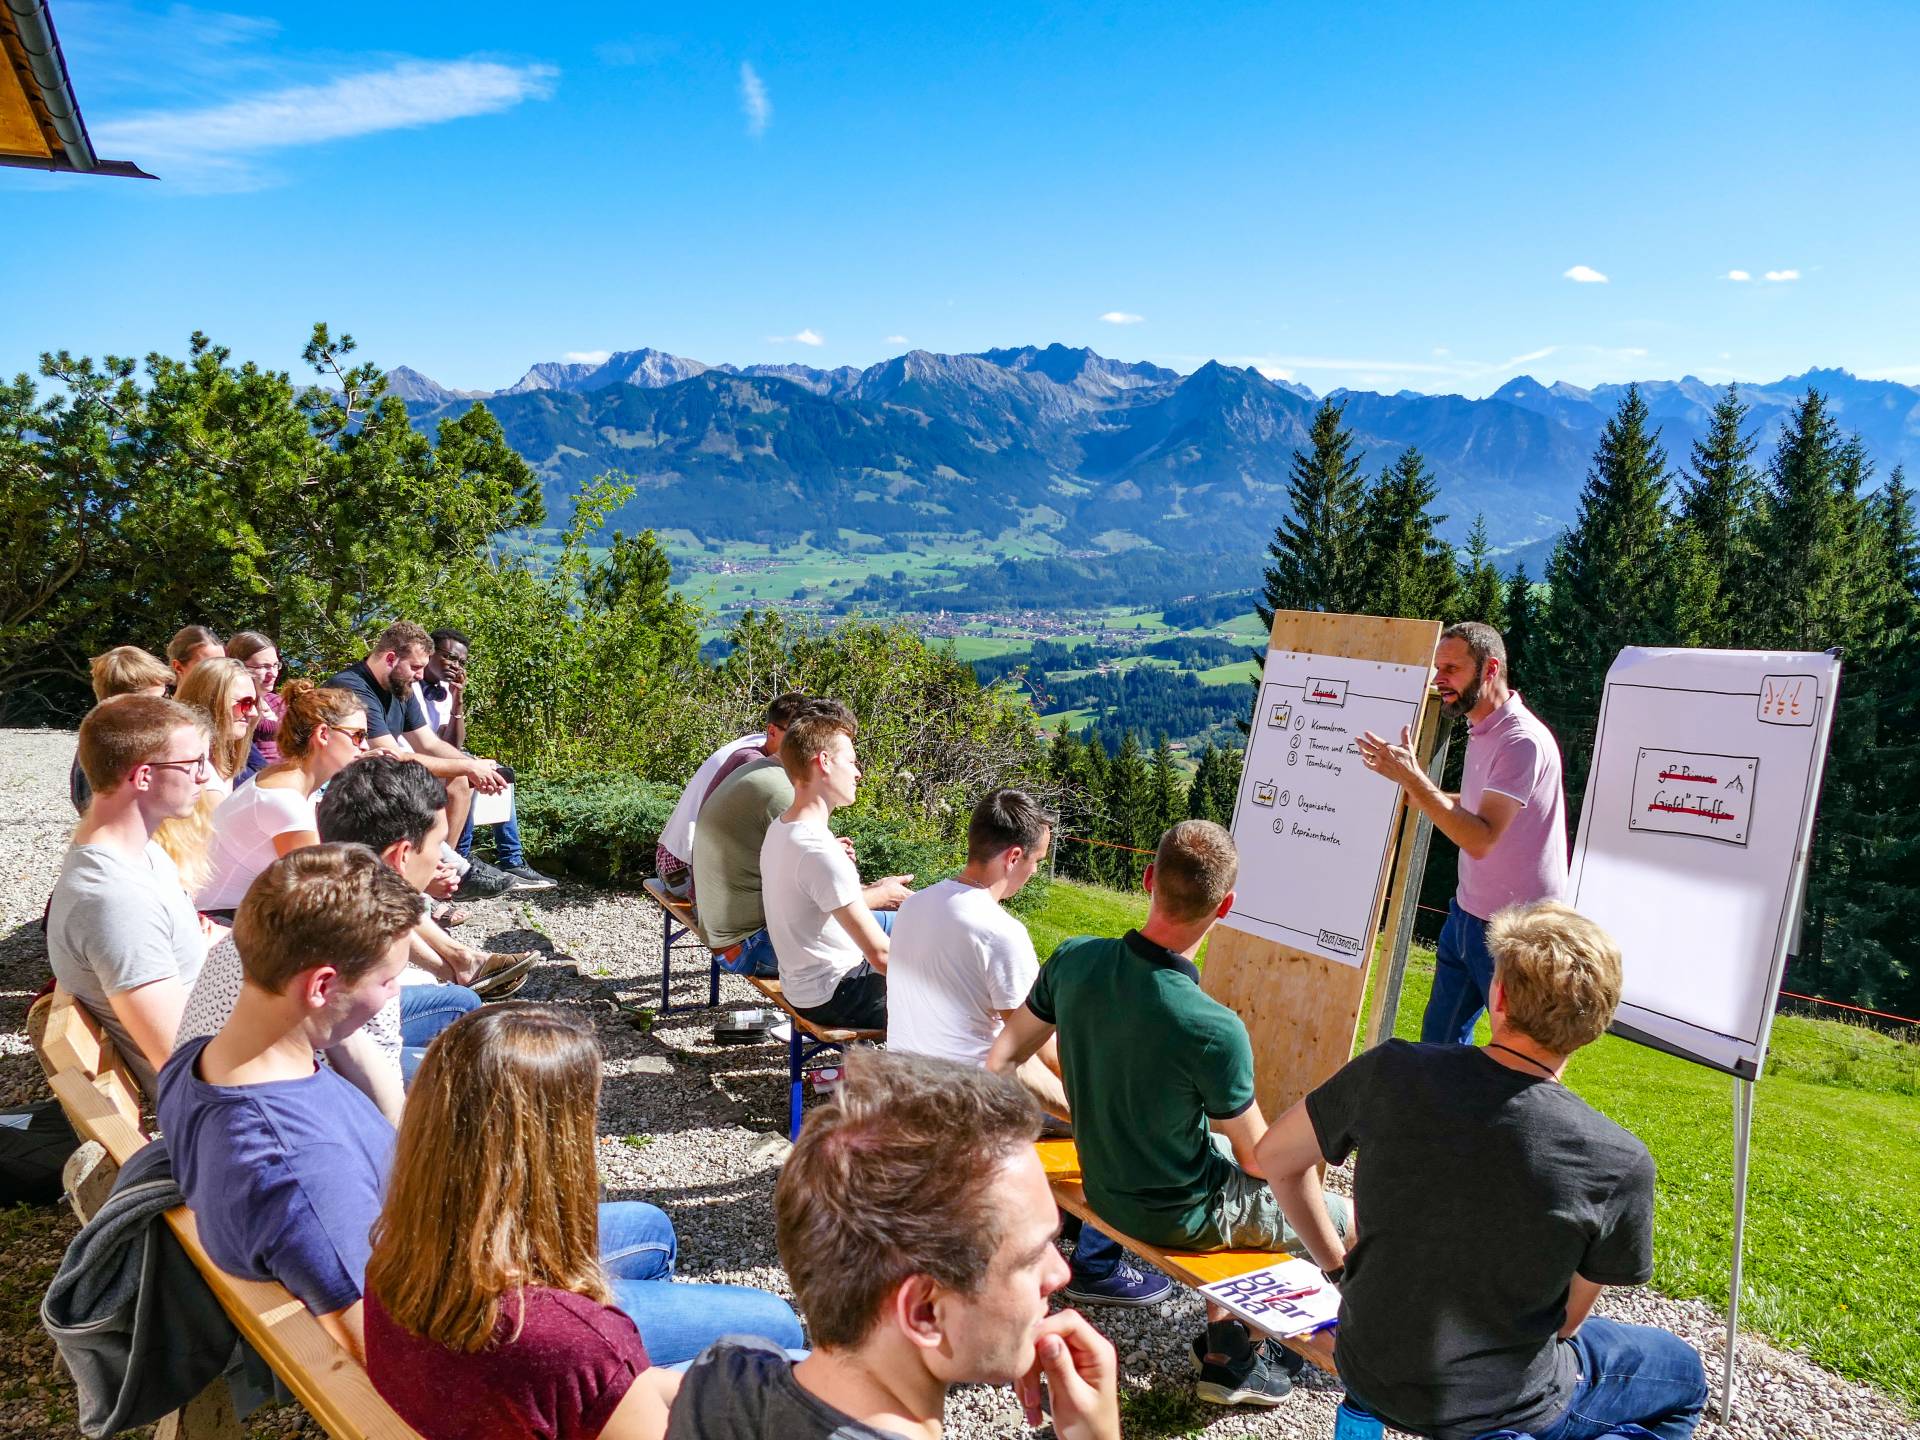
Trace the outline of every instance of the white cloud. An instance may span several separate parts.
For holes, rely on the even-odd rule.
[[[1104,313],[1099,317],[1103,322],[1115,325],[1124,326],[1142,323],[1144,319],[1143,315],[1115,310]]]
[[[1766,281],[1778,283],[1798,281],[1801,277],[1801,272],[1797,269],[1788,269],[1768,270],[1763,277]]]
[[[747,122],[748,134],[756,137],[764,133],[771,119],[772,107],[765,85],[751,63],[743,62],[740,68],[740,88],[742,108]]]
[[[899,344],[904,345],[910,343],[908,337],[898,334],[885,336],[885,342],[889,344]]]
[[[804,328],[795,334],[786,336],[768,336],[768,343],[776,344],[795,343],[812,347],[824,346],[824,338],[810,328]]]
[[[1752,278],[1749,272],[1741,269],[1730,269],[1723,278],[1729,281],[1742,283],[1749,282]]]
[[[379,70],[259,94],[211,106],[155,112],[91,126],[92,138],[101,153],[133,159],[184,183],[182,189],[247,189],[267,182],[244,158],[273,151],[498,112],[551,94],[557,71],[547,64],[514,66],[479,60],[432,62],[409,60]]]
[[[586,351],[570,351],[563,354],[562,359],[565,363],[582,364],[604,364],[611,356],[611,351],[604,349]]]
[[[1608,283],[1610,277],[1589,266],[1582,264],[1576,264],[1563,272],[1563,278],[1582,284]]]

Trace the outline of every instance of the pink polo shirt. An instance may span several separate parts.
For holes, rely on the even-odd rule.
[[[1507,795],[1523,805],[1487,855],[1478,860],[1460,852],[1456,898],[1462,909],[1484,921],[1508,905],[1563,898],[1569,876],[1560,750],[1551,731],[1526,707],[1517,691],[1495,711],[1471,728],[1464,762],[1461,804],[1477,814],[1487,793]]]

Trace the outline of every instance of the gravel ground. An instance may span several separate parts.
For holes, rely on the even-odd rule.
[[[527,898],[476,904],[462,937],[495,949],[542,948],[551,957],[535,968],[521,998],[586,1008],[598,1022],[607,1061],[599,1157],[608,1198],[645,1198],[666,1208],[679,1230],[683,1278],[754,1284],[791,1296],[773,1244],[770,1195],[785,1148],[786,1097],[784,1046],[728,1047],[711,1044],[711,1019],[700,1012],[659,1016],[661,917],[646,897],[565,886]],[[73,821],[64,784],[73,744],[70,733],[0,729],[0,1104],[16,1104],[48,1093],[23,1036],[26,1005],[47,974],[37,922]],[[1127,1436],[1166,1435],[1324,1437],[1331,1433],[1338,1386],[1315,1374],[1277,1411],[1221,1411],[1193,1399],[1185,1345],[1201,1326],[1201,1307],[1189,1291],[1151,1310],[1094,1312],[1122,1358]],[[74,1435],[70,1389],[34,1316],[38,1297],[75,1225],[67,1212],[21,1210],[0,1213],[6,1264],[0,1295],[0,1436]],[[1796,1355],[1743,1338],[1738,1412],[1732,1424],[1703,1423],[1702,1437],[1872,1440],[1920,1433],[1899,1407],[1867,1386],[1838,1379]],[[1717,1378],[1722,1355],[1722,1317],[1701,1302],[1674,1302],[1643,1289],[1606,1292],[1598,1313],[1670,1329],[1694,1343]],[[954,1393],[947,1411],[949,1434],[962,1440],[1028,1434],[1009,1392],[970,1386]],[[674,1004],[705,1004],[704,956],[678,952]],[[319,1435],[296,1411],[259,1417],[250,1434]],[[753,1004],[759,997],[743,980],[722,977],[722,1003]]]

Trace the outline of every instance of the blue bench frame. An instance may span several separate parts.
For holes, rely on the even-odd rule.
[[[660,1015],[677,1013],[670,1000],[671,969],[675,948],[687,948],[682,944],[691,936],[691,946],[708,955],[710,963],[710,992],[708,1008],[718,1007],[721,968],[718,957],[708,949],[704,940],[692,927],[681,922],[664,891],[658,879],[650,879],[644,886],[646,892],[662,912],[664,924],[661,950],[662,962]],[[701,1008],[696,1002],[678,1008],[683,1011]]]

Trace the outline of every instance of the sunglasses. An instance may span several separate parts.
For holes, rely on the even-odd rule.
[[[236,699],[233,703],[233,711],[235,715],[243,717],[253,715],[257,710],[259,701],[254,697],[249,696]]]
[[[345,727],[333,726],[331,729],[333,733],[346,736],[351,739],[356,749],[368,749],[368,740],[369,730],[365,728],[354,729]]]

